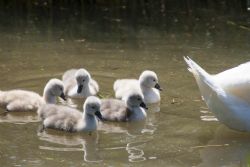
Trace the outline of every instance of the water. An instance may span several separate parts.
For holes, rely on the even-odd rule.
[[[217,121],[201,99],[197,86],[193,77],[187,70],[183,60],[183,56],[189,55],[209,72],[216,73],[250,60],[249,42],[250,32],[239,24],[224,18],[220,21],[211,19],[207,28],[202,27],[205,23],[195,19],[194,22],[198,22],[196,29],[185,31],[174,31],[173,26],[166,31],[161,31],[155,28],[144,26],[135,31],[131,29],[116,33],[108,32],[103,36],[99,36],[93,33],[91,38],[59,36],[48,33],[38,33],[33,29],[27,28],[28,33],[22,33],[17,29],[13,33],[1,32],[0,39],[0,86],[2,90],[20,88],[35,91],[41,94],[44,86],[49,79],[53,77],[61,78],[63,72],[69,69],[82,67],[86,68],[99,83],[102,95],[106,97],[113,97],[112,85],[117,78],[138,78],[141,72],[146,69],[154,70],[158,75],[161,87],[165,90],[161,92],[161,105],[150,105],[146,122],[138,123],[110,123],[101,125],[99,131],[91,135],[79,133],[75,134],[48,130],[44,132],[39,132],[40,122],[37,121],[36,114],[32,113],[11,113],[0,116],[0,162],[1,166],[113,166],[174,166],[178,167],[189,166],[209,167],[214,166],[249,166],[250,148],[250,134],[237,132],[229,129]]]

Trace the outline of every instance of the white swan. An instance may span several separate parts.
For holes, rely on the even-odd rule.
[[[44,89],[43,97],[42,97],[38,94],[34,92],[25,90],[18,90],[20,89],[5,91],[0,91],[0,106],[6,109],[6,111],[35,111],[42,105],[46,103],[48,103],[55,104],[57,96],[59,96],[65,100],[65,97],[63,91],[63,82],[57,79],[52,79],[50,80],[49,80]]]
[[[65,94],[70,97],[73,98],[85,98],[89,96],[96,95],[99,91],[99,87],[97,82],[91,78],[91,76],[88,71],[82,68],[80,69],[73,69],[66,71],[63,75],[62,80],[64,84],[65,90]]]
[[[143,98],[142,94],[138,94],[137,92],[131,91],[125,97],[123,102],[123,100],[113,99],[103,99],[101,103],[101,112],[103,120],[110,121],[137,121],[144,120],[147,116],[147,115],[144,109],[146,106],[143,100]]]
[[[44,105],[38,109],[38,115],[43,121],[43,127],[46,128],[56,129],[66,131],[72,132],[85,131],[89,132],[93,131],[97,129],[97,125],[98,123],[96,118],[95,115],[100,119],[102,119],[102,116],[100,112],[100,108],[101,102],[99,98],[93,96],[89,96],[86,100],[83,106],[83,112],[81,112],[75,109],[66,106],[50,104]]]
[[[241,131],[250,131],[250,72],[250,62],[243,64],[215,75],[211,75],[209,74],[193,61],[189,57],[184,58],[186,62],[189,67],[189,71],[194,75],[202,96],[207,105],[210,110],[214,113],[218,120],[230,128]]]
[[[139,80],[135,79],[119,79],[114,82],[113,89],[114,89],[116,98],[118,98],[123,99],[129,90],[134,90],[138,92],[139,93],[143,93],[145,103],[156,103],[160,101],[160,94],[159,90],[162,90],[158,82],[158,78],[155,72],[147,70],[143,72],[142,72],[139,78]]]

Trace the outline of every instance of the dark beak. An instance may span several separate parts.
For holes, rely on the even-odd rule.
[[[77,91],[77,93],[81,93],[82,89],[83,89],[83,85],[79,85]]]
[[[65,101],[67,100],[64,93],[63,93],[59,96]]]
[[[148,109],[145,103],[143,101],[140,105],[142,108],[147,109]]]
[[[96,111],[95,114],[100,120],[104,119],[102,117],[102,115],[100,111]]]
[[[162,91],[162,89],[158,83],[155,85],[155,88],[161,91]]]

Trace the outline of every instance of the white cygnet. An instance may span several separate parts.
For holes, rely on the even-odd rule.
[[[64,89],[62,81],[61,81],[57,79],[50,79],[46,85],[44,89],[43,97],[42,97],[38,94],[34,92],[25,90],[18,90],[20,89],[5,91],[0,91],[0,106],[5,108],[7,112],[8,111],[37,111],[38,108],[42,105],[46,103],[55,104],[57,96],[59,96],[65,100],[65,95],[64,97],[63,89]]]
[[[64,84],[65,90],[65,94],[70,97],[73,98],[87,98],[85,97],[96,95],[99,91],[99,87],[97,82],[91,78],[91,76],[88,71],[82,68],[80,69],[73,69],[66,71],[63,75],[62,80]]]
[[[113,90],[114,88],[116,98],[118,98],[123,99],[129,90],[133,90],[143,94],[145,103],[156,103],[160,101],[160,91],[162,90],[158,82],[158,78],[155,72],[147,70],[146,70],[140,75],[139,80],[133,79],[120,79],[115,81],[113,86]]]
[[[102,120],[102,116],[100,112],[100,107],[101,103],[100,99],[94,96],[89,96],[86,100],[83,106],[83,112],[81,112],[73,108],[68,107],[66,106],[50,104],[44,105],[38,110],[38,115],[43,121],[43,126],[44,128],[48,128],[66,131],[72,132],[76,132],[83,131],[90,132],[96,130],[97,128],[98,121],[95,116]]]
[[[103,120],[110,121],[138,121],[146,119],[147,115],[145,111],[147,108],[144,102],[142,94],[137,93],[137,92],[132,91],[125,95],[124,100],[112,99],[103,99],[101,105],[101,112]]]

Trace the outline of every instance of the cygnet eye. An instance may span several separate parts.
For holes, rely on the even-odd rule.
[[[95,109],[95,106],[90,107],[93,109]]]
[[[84,82],[85,80],[86,79],[81,80]]]
[[[139,101],[142,99],[139,97],[136,99]]]
[[[156,82],[156,79],[153,79],[154,82]]]

